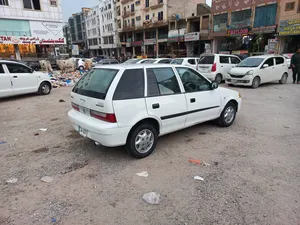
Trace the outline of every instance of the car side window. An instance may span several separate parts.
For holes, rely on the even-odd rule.
[[[275,59],[276,63],[276,65],[284,64],[284,58],[280,57],[276,57]]]
[[[115,60],[113,60],[112,59],[111,64],[117,64],[119,63]]]
[[[170,64],[171,60],[167,59],[162,59],[164,60],[161,60],[157,63],[162,64]]]
[[[231,61],[231,64],[239,64],[241,62],[240,59],[239,59],[236,57],[230,57]]]
[[[7,67],[10,73],[32,73],[30,68],[27,67],[23,65],[19,64],[12,63],[10,64],[6,64]]]
[[[220,63],[225,64],[229,64],[230,63],[229,60],[229,56],[220,56]]]
[[[4,73],[4,69],[2,64],[0,64],[0,73]]]
[[[125,70],[118,84],[113,97],[113,100],[122,100],[131,99],[144,98],[144,89],[145,85],[144,78],[144,70],[142,69],[128,69],[126,70]]]
[[[163,95],[177,94],[181,92],[178,81],[174,72],[172,68],[148,68],[147,71],[148,97]]]
[[[195,59],[189,59],[188,62],[189,64],[194,65],[196,64]]]
[[[193,69],[181,67],[176,67],[177,72],[178,72],[184,86],[186,92],[188,93],[193,92],[206,91],[211,90],[211,83],[201,75]]]
[[[267,59],[264,63],[264,64],[268,64],[269,68],[270,66],[274,66],[274,58],[271,58]]]

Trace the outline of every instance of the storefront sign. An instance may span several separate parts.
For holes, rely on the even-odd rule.
[[[31,33],[32,36],[37,37],[44,39],[56,39],[63,38],[63,23],[53,22],[49,22],[33,21],[29,21]]]
[[[79,55],[79,46],[77,45],[72,45],[72,56],[76,56]]]
[[[51,45],[55,44],[56,45],[65,44],[65,38],[52,39],[50,38],[45,39],[37,37],[24,37],[6,36],[0,36],[0,43],[3,44],[34,44],[47,45]]]
[[[280,21],[279,31],[279,35],[281,36],[292,35],[300,35],[300,19],[295,19],[293,20],[286,20]]]
[[[156,43],[156,39],[154,38],[150,39],[145,39],[144,41],[144,45],[155,45]]]
[[[198,32],[195,32],[191,33],[185,34],[184,40],[186,41],[184,42],[195,41],[199,41],[200,39],[200,33]]]
[[[261,33],[274,33],[276,30],[276,25],[272,25],[274,26],[268,26],[253,28],[252,29],[250,33],[256,33],[254,34]]]
[[[184,37],[186,32],[186,29],[180,29],[178,30],[170,30],[168,34],[168,42],[182,42],[184,41]]]
[[[127,38],[126,43],[126,47],[131,47],[132,45],[131,46],[132,42],[132,39],[131,38]]]
[[[142,46],[143,42],[144,41],[133,41],[132,44],[132,46]]]
[[[241,29],[236,29],[228,30],[228,36],[247,36],[249,32],[249,28],[243,28]]]
[[[277,39],[269,39],[268,42],[267,53],[270,54],[278,54],[279,44],[279,40]]]
[[[200,35],[208,35],[209,34],[209,30],[200,30]]]

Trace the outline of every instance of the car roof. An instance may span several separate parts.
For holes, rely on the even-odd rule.
[[[255,56],[247,57],[250,58],[262,58],[263,59],[271,57],[280,57],[285,58],[283,56],[276,54],[266,54],[268,55],[263,55]]]
[[[205,53],[200,55],[201,56],[232,56],[236,57],[236,55],[228,54],[219,54],[209,53]]]
[[[105,65],[101,66],[101,65],[93,67],[97,69],[100,69],[98,68],[113,69],[132,69],[149,68],[162,68],[169,67],[171,68],[175,66],[176,67],[185,67],[187,66],[183,66],[179,65],[165,64],[114,64],[110,65]],[[191,68],[189,67],[187,67],[187,68]]]
[[[13,63],[20,64],[21,63],[22,65],[22,62],[10,60],[0,60],[0,63]]]

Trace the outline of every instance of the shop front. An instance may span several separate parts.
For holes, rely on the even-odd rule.
[[[174,56],[181,57],[185,57],[186,55],[186,46],[184,41],[185,37],[186,29],[179,29],[175,30],[170,30],[168,34],[168,44],[171,50],[171,54]]]
[[[186,44],[186,48],[187,56],[190,57],[199,56],[200,54],[200,42],[199,44],[200,38],[200,32],[193,32],[191,33],[186,33],[184,39]]]
[[[280,21],[280,24],[278,28],[278,31],[280,43],[280,52],[283,53],[295,53],[300,47],[300,19],[293,19],[289,20],[284,20]]]
[[[142,50],[143,41],[134,41],[133,40],[132,45],[134,49],[134,53],[136,57],[139,56],[145,55],[144,54],[144,52]]]
[[[150,39],[146,39],[144,40],[145,50],[145,54],[148,58],[152,58],[156,57],[156,38],[152,38]]]

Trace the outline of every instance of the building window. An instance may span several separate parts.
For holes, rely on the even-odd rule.
[[[0,5],[4,5],[9,6],[8,0],[0,0]]]
[[[299,0],[298,5],[297,13],[300,13],[300,0]]]
[[[134,3],[137,5],[140,5],[140,0],[138,0]]]
[[[258,7],[256,8],[254,24],[254,27],[269,26],[276,24],[277,5],[278,4],[272,4],[270,5]]]
[[[145,0],[145,7],[148,8],[149,6],[149,0]]]
[[[253,10],[249,9],[247,9],[245,10],[233,12],[231,14],[231,28],[236,29],[240,28],[249,27],[250,25],[251,11]]]
[[[131,12],[134,12],[134,4],[131,4]]]
[[[149,20],[149,15],[146,15],[145,18],[145,20]]]
[[[213,19],[213,30],[214,32],[225,31],[227,30],[228,15],[227,13],[225,14],[215,15]]]
[[[141,21],[141,16],[137,16],[136,19],[136,21]]]
[[[57,0],[50,0],[50,6],[57,7]]]
[[[158,0],[158,4],[159,4],[163,3],[163,0]]]
[[[135,20],[133,18],[132,21],[131,20],[132,23],[133,28],[135,25]]]
[[[287,3],[286,3],[285,7],[285,11],[293,11],[295,7],[295,2],[289,2]]]
[[[26,9],[41,10],[40,4],[39,0],[23,0],[24,8]]]
[[[158,21],[163,21],[163,11],[159,12],[158,13]]]

